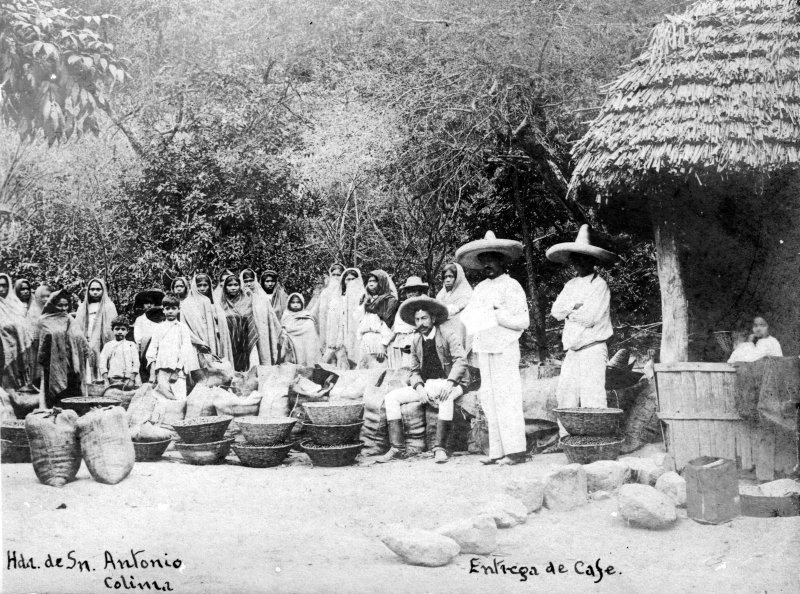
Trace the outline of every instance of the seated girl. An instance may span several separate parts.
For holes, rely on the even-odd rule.
[[[738,345],[729,358],[728,363],[743,362],[752,362],[768,356],[782,357],[783,355],[781,347],[777,339],[771,336],[769,326],[764,316],[758,315],[753,318],[752,332],[746,341]]]

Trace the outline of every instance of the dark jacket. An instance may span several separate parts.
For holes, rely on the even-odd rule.
[[[437,326],[434,338],[439,359],[447,379],[465,388],[469,385],[469,375],[467,366],[466,355],[461,339],[451,330]],[[423,382],[421,371],[423,352],[423,336],[416,332],[411,347],[411,372],[410,383],[412,387]]]

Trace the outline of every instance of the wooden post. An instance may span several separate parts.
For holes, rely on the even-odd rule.
[[[660,363],[688,362],[689,327],[688,318],[688,305],[681,272],[679,248],[677,237],[677,209],[675,203],[665,204],[661,203],[659,198],[652,213],[657,261],[657,268],[661,295],[662,323],[662,335],[660,355]],[[671,197],[672,201],[678,200],[679,193]]]

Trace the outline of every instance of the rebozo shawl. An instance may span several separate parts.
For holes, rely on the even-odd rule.
[[[312,366],[319,362],[320,356],[320,342],[313,317],[305,308],[305,299],[298,293],[293,293],[288,296],[287,304],[294,297],[298,297],[303,305],[302,311],[292,312],[287,308],[282,317],[281,322],[285,333],[290,343],[291,350],[294,355],[294,363],[304,366]]]
[[[276,281],[276,286],[272,294],[267,293],[264,289],[264,293],[269,298],[273,309],[277,317],[281,320],[283,314],[286,310],[288,303],[289,296],[280,281],[280,278],[276,270],[269,269],[263,272],[259,280],[259,284],[263,290],[264,278],[272,276]]]
[[[392,289],[393,285],[389,274],[382,270],[373,270],[368,277],[376,277],[378,284],[377,292],[373,295],[366,293],[363,300],[364,309],[365,313],[375,313],[384,323],[388,328],[392,327],[399,305],[398,301]]]
[[[208,275],[200,274],[195,274],[192,279],[187,298],[181,304],[181,320],[197,337],[208,345],[213,355],[221,359],[226,359],[233,363],[233,356],[229,332],[225,314],[223,310],[214,304],[198,290],[197,281],[199,277],[206,277],[211,287],[211,280]]]
[[[13,289],[14,296],[16,297],[22,312],[25,317],[29,316],[31,308],[35,304],[34,293],[32,289],[32,285],[28,279],[24,278],[20,278],[14,282]],[[30,290],[31,295],[30,296],[28,302],[24,302],[19,296],[19,292],[23,284],[27,284]]]
[[[365,289],[360,270],[356,268],[347,268],[340,279],[341,292],[343,296],[343,306],[341,310],[340,322],[338,326],[338,343],[345,347],[349,359],[357,362],[358,328],[361,310],[361,301],[365,294]],[[345,279],[351,271],[358,276],[346,285]]]
[[[457,317],[469,302],[472,296],[473,290],[466,278],[463,268],[460,264],[454,263],[450,263],[443,268],[442,275],[449,270],[455,273],[455,282],[452,290],[448,291],[443,287],[437,294],[436,299],[446,305],[448,309],[450,319]]]
[[[335,268],[344,268],[341,264],[335,263],[328,268],[329,275],[327,283],[320,295],[319,299],[317,320],[320,340],[324,347],[338,348],[343,344],[337,344],[339,337],[338,328],[341,322],[341,313],[344,302],[341,286],[341,277],[334,277],[332,273]]]
[[[234,369],[238,371],[246,371],[250,368],[249,359],[251,351],[257,346],[259,338],[253,313],[253,299],[251,294],[242,291],[235,299],[231,299],[224,290],[224,285],[220,303],[221,307],[225,314],[229,332]]]
[[[75,322],[89,344],[89,366],[86,371],[86,375],[97,381],[101,376],[98,367],[100,354],[104,345],[109,342],[114,340],[111,325],[112,320],[117,316],[117,311],[115,306],[108,295],[107,287],[103,279],[93,278],[88,282],[83,301],[79,306],[75,318]],[[102,295],[99,303],[99,307],[93,328],[89,333],[89,287],[96,282],[100,283],[102,290]]]
[[[51,293],[50,287],[46,284],[41,284],[33,293],[32,302],[28,310],[27,318],[34,324],[36,323],[41,316],[46,303],[45,295]]]
[[[217,305],[221,306],[223,296],[224,284],[225,279],[230,276],[234,276],[234,273],[228,269],[224,269],[220,274],[218,280],[219,281],[216,287],[212,289],[212,301]]]
[[[25,385],[29,379],[30,350],[32,346],[33,338],[29,324],[20,311],[10,276],[6,274],[1,274],[9,283],[9,295],[5,298],[0,298],[0,346],[2,350],[2,374],[0,374],[0,383],[3,388],[17,390]]]
[[[264,365],[276,365],[279,355],[279,344],[281,328],[280,322],[273,309],[269,297],[258,282],[258,278],[252,269],[244,269],[240,274],[239,278],[243,293],[251,297],[252,305],[252,313],[258,335],[258,351],[260,363]],[[244,287],[244,272],[251,272],[256,280],[252,292]]]
[[[39,345],[37,360],[43,369],[46,381],[45,392],[46,406],[51,407],[57,403],[57,399],[72,385],[79,385],[85,372],[84,364],[89,354],[90,348],[77,322],[67,313],[56,310],[55,305],[61,297],[67,294],[62,290],[52,294],[45,306],[38,324]]]

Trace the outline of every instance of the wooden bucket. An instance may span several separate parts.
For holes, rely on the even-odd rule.
[[[736,411],[735,400],[736,369],[725,363],[680,362],[655,365],[659,410],[659,418],[666,424],[665,437],[667,448],[673,457],[678,469],[682,469],[690,460],[703,456],[724,458],[735,461],[740,469],[750,469],[755,466],[757,443],[755,433]]]

